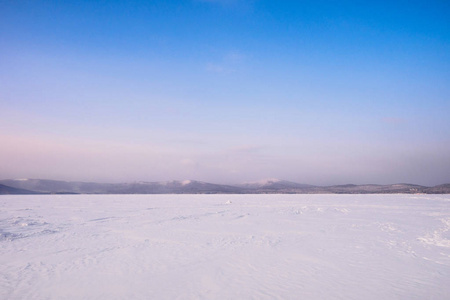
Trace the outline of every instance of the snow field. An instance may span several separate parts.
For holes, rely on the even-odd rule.
[[[0,299],[450,299],[450,195],[60,195],[37,196],[0,196]]]

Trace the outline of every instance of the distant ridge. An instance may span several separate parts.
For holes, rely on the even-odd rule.
[[[295,189],[301,191],[310,189],[316,187],[312,185],[302,184],[283,180],[275,179],[262,180],[262,181],[246,183],[240,185],[236,185],[243,188],[253,190],[267,191],[274,190],[290,190]]]
[[[235,185],[226,185],[210,183],[192,180],[178,181],[150,182],[116,183],[118,184],[105,183],[65,181],[38,179],[7,179],[5,180],[0,180],[0,194],[120,194],[384,194],[395,193],[414,194],[418,193],[433,194],[450,194],[450,184],[445,184],[432,187],[404,183],[400,184],[382,185],[371,184],[359,185],[352,184],[329,186],[318,186],[303,184],[277,179],[272,179]]]
[[[450,184],[441,184],[443,185],[439,185],[432,187],[431,187],[427,189],[427,193],[434,194],[446,194],[450,193]]]
[[[0,194],[16,195],[31,194],[40,194],[40,193],[24,189],[16,188],[9,186],[1,184],[0,185]]]

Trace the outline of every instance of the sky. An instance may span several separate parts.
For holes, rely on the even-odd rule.
[[[217,183],[241,183],[273,178],[318,185],[378,183],[413,183],[431,186],[450,182],[450,1],[308,1],[218,0],[154,1],[17,1],[0,1],[0,178],[32,178],[108,182],[158,181],[191,179]]]

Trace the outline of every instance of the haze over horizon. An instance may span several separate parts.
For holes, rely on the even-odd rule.
[[[241,183],[273,178],[314,185],[411,183],[432,186],[450,182],[450,3],[446,1],[355,1],[265,1],[251,0],[123,1],[2,1],[0,8],[0,179],[25,178],[105,182],[158,181],[190,179],[216,183]]]

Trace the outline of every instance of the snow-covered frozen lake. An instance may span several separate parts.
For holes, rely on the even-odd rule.
[[[450,195],[62,195],[39,196],[0,196],[0,299],[378,299],[450,299]]]

